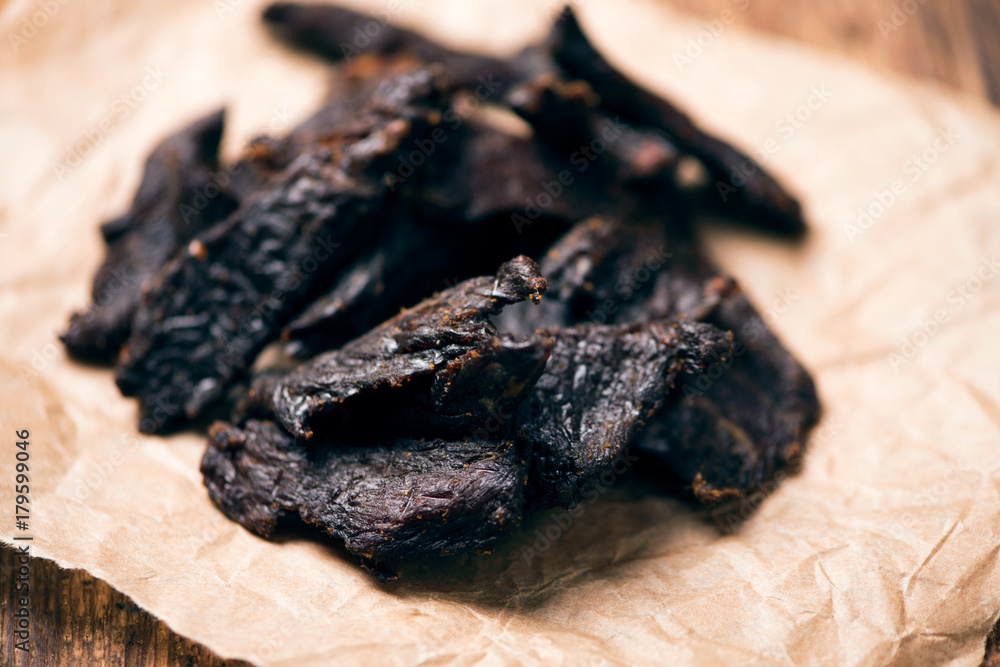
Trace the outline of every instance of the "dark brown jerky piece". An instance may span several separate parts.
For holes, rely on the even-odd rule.
[[[616,160],[618,169],[617,179],[625,184],[648,183],[659,186],[667,184],[678,186],[678,169],[682,155],[676,144],[661,133],[647,129],[624,125],[619,119],[597,112],[594,123],[599,127],[609,127],[620,128],[620,134],[615,141],[606,142],[607,148],[610,155]]]
[[[613,244],[596,238],[589,245],[585,233],[577,236],[581,248],[606,248],[605,263],[617,253],[631,259],[619,263],[618,273],[588,272],[586,283],[592,286],[589,293],[612,296],[595,298],[585,320],[610,320],[623,323],[678,316],[709,323],[734,333],[736,344],[731,354],[712,360],[705,371],[681,376],[675,394],[637,438],[637,451],[651,454],[702,502],[711,503],[747,496],[769,480],[802,450],[819,413],[818,398],[810,375],[773,334],[733,280],[722,276],[702,257],[691,240],[675,232],[676,226],[667,226],[664,237],[671,254],[658,271],[648,264],[633,270],[627,267],[638,265],[650,240],[635,244],[642,228],[633,224],[625,234],[615,233]],[[553,279],[550,296],[565,293],[565,280]],[[617,274],[616,289],[608,288]]]
[[[372,564],[427,555],[444,555],[487,548],[519,524],[523,510],[525,479],[520,453],[511,442],[487,441],[398,440],[361,447],[343,447],[329,441],[316,448],[296,441],[271,422],[249,421],[242,430],[218,421],[210,430],[209,446],[200,466],[211,499],[229,517],[260,536],[271,537],[283,519],[296,516],[344,542],[347,549]]]
[[[732,290],[707,319],[736,333],[736,345],[731,355],[715,360],[704,372],[687,375],[679,380],[679,389],[669,403],[650,423],[637,440],[637,450],[652,456],[701,502],[711,504],[747,497],[797,457],[804,447],[809,430],[818,420],[820,404],[810,375],[781,344],[739,290]]]
[[[620,326],[584,325],[547,332],[557,341],[544,373],[516,411],[513,420],[518,441],[531,453],[530,471],[533,508],[573,505],[597,485],[601,475],[611,469],[641,426],[660,408],[679,373],[702,370],[710,359],[726,354],[732,347],[732,336],[708,324],[677,321]]]
[[[193,240],[186,254],[170,262],[156,280],[137,313],[131,338],[121,354],[115,377],[123,394],[140,397],[141,431],[160,432],[201,414],[247,369],[262,348],[323,284],[328,284],[349,259],[370,244],[379,216],[393,214],[381,175],[398,150],[413,139],[426,136],[448,102],[435,77],[426,69],[417,69],[383,83],[372,96],[361,115],[329,140],[300,155],[267,189],[244,203],[232,217]]]
[[[520,332],[544,325],[571,326],[578,323],[639,323],[680,316],[734,332],[736,343],[732,353],[708,360],[703,371],[680,376],[675,393],[636,438],[637,451],[649,453],[704,503],[745,496],[769,479],[800,451],[818,415],[818,400],[810,377],[800,364],[785,350],[732,280],[721,276],[697,251],[692,239],[676,232],[678,225],[662,226],[650,221],[625,225],[596,217],[578,224],[550,249],[541,266],[551,286],[540,308],[524,311],[515,307],[501,314],[498,325]]]
[[[416,437],[494,439],[500,438],[511,411],[526,395],[541,374],[555,342],[546,335],[521,336],[502,333],[484,341],[436,369],[419,368],[399,382],[359,384],[356,377],[347,377],[346,382],[355,384],[346,388],[347,398],[342,402],[335,402],[310,420],[310,428],[320,433],[337,433],[341,442],[359,445],[372,439],[406,436]],[[279,371],[266,370],[255,376],[250,391],[237,404],[233,420],[240,423],[250,418],[273,419],[276,393],[290,377]],[[389,365],[381,371],[396,371],[396,366]],[[378,380],[380,371],[376,370],[370,375]]]
[[[347,400],[359,414],[367,411],[356,406],[361,401],[372,401],[384,405],[389,390],[396,389],[403,404],[410,401],[407,389],[418,395],[427,387],[419,385],[408,387],[414,381],[431,381],[432,374],[439,369],[447,372],[447,364],[500,335],[488,317],[500,312],[504,306],[528,299],[538,301],[546,288],[546,280],[539,274],[537,264],[524,256],[503,264],[495,276],[470,279],[401,313],[359,338],[337,350],[320,355],[291,372],[276,385],[269,375],[263,388],[253,387],[254,397],[244,408],[250,414],[274,414],[279,422],[296,437],[309,438],[313,435],[313,422],[322,417],[328,421],[335,412],[351,413],[344,404]],[[529,345],[530,357],[547,357],[546,343],[541,337]]]
[[[413,58],[390,56],[367,56],[352,65],[331,69],[327,97],[315,112],[282,136],[263,136],[253,139],[238,160],[225,171],[232,177],[232,188],[242,200],[267,187],[268,182],[279,174],[299,156],[322,142],[332,139],[339,130],[364,113],[364,109],[379,86],[394,77],[404,74],[422,64]]]
[[[223,130],[224,114],[221,110],[200,119],[164,140],[147,159],[142,180],[128,213],[101,226],[101,231],[108,245],[106,257],[95,276],[92,291],[93,303],[85,312],[74,314],[62,339],[70,353],[79,357],[110,362],[129,335],[133,316],[138,306],[143,289],[176,251],[208,226],[226,217],[235,207],[235,201],[216,183],[217,153]]]
[[[591,213],[599,213],[617,199],[616,185],[619,180],[619,164],[613,153],[607,152],[607,146],[615,144],[625,128],[622,124],[595,111],[599,99],[587,83],[579,80],[566,82],[551,74],[543,74],[537,78],[515,85],[505,97],[505,102],[531,125],[538,140],[547,148],[549,160],[561,170],[566,169],[580,183],[574,188],[594,193]]]
[[[563,188],[556,182],[557,197],[568,193],[576,199],[586,196],[582,206],[576,205],[577,218],[596,214],[627,218],[637,206],[663,211],[671,211],[672,216],[687,224],[689,200],[695,199],[686,184],[680,183],[679,170],[681,151],[662,132],[648,127],[630,125],[619,115],[609,113],[599,106],[599,98],[587,82],[580,80],[564,81],[559,73],[547,72],[512,87],[503,100],[532,126],[539,143],[545,146],[545,153],[552,170],[568,177],[570,187]]]
[[[586,304],[593,302],[592,292],[595,287],[594,274],[609,255],[617,254],[617,244],[624,227],[621,223],[608,218],[594,217],[577,223],[547,250],[541,261],[540,270],[546,277],[549,288],[546,296],[536,308],[527,309],[522,306],[508,308],[496,318],[497,326],[506,331],[525,333],[552,327],[569,327],[585,321]],[[607,323],[607,317],[602,321],[594,323]]]
[[[703,162],[711,174],[712,187],[718,190],[722,201],[739,202],[746,206],[750,215],[746,222],[786,234],[802,234],[805,230],[800,204],[778,184],[776,180],[746,155],[724,142],[700,130],[689,117],[670,103],[637,85],[619,72],[591,45],[582,31],[571,8],[567,7],[553,28],[547,43],[553,58],[570,78],[585,80],[599,97],[601,106],[611,114],[620,115],[624,122],[661,130],[683,150],[693,155]],[[744,180],[733,175],[746,176]]]
[[[403,305],[414,302],[443,285],[453,248],[450,242],[452,238],[409,219],[404,213],[395,222],[384,226],[375,247],[360,258],[338,278],[332,289],[315,300],[286,326],[282,333],[288,355],[304,358],[340,347],[396,313]]]
[[[409,423],[419,425],[430,433],[453,437],[470,436],[474,439],[498,439],[513,410],[528,394],[543,372],[556,342],[546,335],[519,336],[503,333],[496,337],[485,340],[477,347],[450,362],[436,373],[428,394],[405,406],[400,412],[400,417]]]
[[[424,216],[464,225],[500,217],[510,226],[509,214],[521,212],[543,193],[545,183],[559,182],[558,171],[542,152],[539,143],[533,139],[510,134],[473,121],[464,126],[465,134],[461,141],[460,151],[455,161],[441,163],[442,170],[422,184],[422,189],[412,194]],[[545,209],[545,216],[573,220],[597,200],[593,193],[567,192],[567,196],[557,196]],[[537,234],[539,230],[532,228],[529,232]],[[476,238],[483,230],[475,230]]]
[[[441,63],[452,84],[464,88],[478,88],[491,94],[501,89],[516,77],[515,70],[510,62],[485,56],[458,52],[443,47],[414,32],[392,25],[387,17],[367,16],[344,8],[317,4],[277,3],[268,7],[263,14],[264,21],[278,37],[296,46],[313,52],[335,62],[342,60],[350,61],[362,54],[405,54],[414,56],[427,63]]]
[[[558,182],[558,175],[546,167],[533,141],[471,122],[461,136],[448,136],[447,143],[461,144],[461,156],[454,161],[440,160],[426,172],[419,188],[410,189],[404,180],[398,190],[417,218],[402,217],[382,228],[376,247],[353,264],[327,294],[323,295],[287,326],[283,333],[289,355],[304,357],[336,348],[376,326],[400,309],[447,285],[491,271],[505,259],[518,254],[538,255],[562,232],[581,203],[569,196],[553,203],[546,212],[547,216],[520,230],[509,221],[511,213],[524,210],[527,201],[537,196],[545,182]]]
[[[730,282],[720,278],[697,253],[691,240],[675,230],[684,223],[665,225],[656,220],[636,221],[628,225],[609,217],[593,217],[578,223],[550,247],[542,260],[541,269],[549,283],[549,292],[539,308],[525,309],[517,306],[506,311],[498,318],[498,325],[505,330],[523,333],[554,326],[571,326],[581,323],[605,324],[644,322],[682,316],[698,321],[714,308]]]
[[[550,74],[544,74],[534,79],[519,84],[505,96],[505,102],[534,128],[535,134],[555,152],[567,156],[579,148],[581,141],[589,143],[595,136],[590,117],[600,100],[587,83],[582,81],[565,82]]]

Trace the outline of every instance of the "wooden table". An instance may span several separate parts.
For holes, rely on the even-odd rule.
[[[803,41],[815,46],[851,57],[879,70],[939,81],[972,95],[1000,104],[1000,4],[992,0],[826,0],[822,3],[811,0],[668,0],[668,4],[707,20],[716,19],[728,8],[733,14],[732,24]],[[903,8],[914,10],[909,15]]]
[[[731,23],[798,40],[852,57],[875,68],[941,82],[953,88],[1000,106],[1000,3],[983,0],[877,0],[830,0],[821,3],[810,0],[667,0],[669,4],[707,20],[718,19],[727,8],[732,14]],[[236,666],[246,663],[221,660],[202,647],[179,636],[107,584],[81,571],[62,570],[49,561],[33,560],[31,598],[33,645],[28,661],[10,644],[13,603],[13,550],[1,548],[0,561],[0,665],[79,665],[83,664]],[[1000,667],[1000,622],[988,641],[984,665]],[[894,6],[916,8],[911,14],[893,11]]]

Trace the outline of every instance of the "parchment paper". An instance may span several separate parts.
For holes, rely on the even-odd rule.
[[[101,0],[65,3],[15,51],[11,40],[45,3],[9,2],[0,18],[0,145],[0,393],[0,501],[4,542],[12,538],[14,429],[31,429],[34,553],[103,578],[184,635],[226,655],[264,664],[468,665],[976,664],[1000,605],[1000,403],[998,286],[1000,117],[985,105],[957,94],[875,75],[858,66],[779,41],[681,17],[651,2],[585,1],[581,19],[600,47],[627,71],[681,103],[706,125],[759,157],[804,200],[812,233],[801,247],[717,225],[704,234],[715,258],[742,283],[773,328],[816,376],[826,412],[799,473],[767,498],[716,516],[621,481],[566,528],[564,517],[536,516],[490,556],[414,565],[396,585],[380,586],[333,546],[296,538],[269,544],[228,521],[209,502],[197,471],[204,438],[195,433],[164,439],[137,436],[135,405],[119,396],[109,371],[68,362],[56,338],[72,310],[84,305],[102,252],[97,223],[122,211],[134,192],[147,151],[169,131],[225,102],[231,115],[224,146],[231,157],[250,136],[299,122],[320,101],[325,66],[272,43],[258,22],[261,3],[249,0]],[[544,30],[555,6],[523,0],[379,3],[361,5],[462,47],[509,53]]]

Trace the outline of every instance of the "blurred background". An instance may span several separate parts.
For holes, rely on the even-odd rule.
[[[659,0],[664,3],[706,20],[718,18],[727,9],[733,12],[733,24],[797,40],[852,58],[881,71],[894,71],[911,76],[935,80],[990,101],[994,106],[1000,103],[1000,3],[993,0],[831,0],[824,2],[805,0]]]
[[[709,29],[720,22],[804,43],[825,51],[845,56],[881,72],[924,80],[997,105],[1000,101],[1000,1],[991,0],[762,0],[654,0],[696,17]],[[33,581],[31,607],[35,612],[33,664],[70,665],[97,663],[136,665],[162,664],[235,665],[243,663],[220,660],[200,646],[183,639],[106,584],[82,572],[60,570],[49,561],[36,561],[32,571]],[[1,69],[17,65],[17,58],[11,56],[10,34],[16,34],[22,18],[42,4],[16,0],[0,2],[0,28],[4,43]],[[0,637],[11,637],[12,586],[9,578],[0,580]],[[0,664],[15,664],[11,645],[0,641]],[[12,571],[12,550],[2,548],[1,578]],[[66,19],[55,14],[51,21]]]

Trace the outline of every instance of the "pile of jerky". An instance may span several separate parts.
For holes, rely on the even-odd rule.
[[[406,557],[487,549],[533,511],[579,503],[630,448],[672,488],[710,505],[749,495],[797,454],[820,411],[812,379],[766,327],[734,281],[718,273],[694,244],[692,213],[710,211],[789,237],[805,231],[798,202],[736,149],[700,131],[681,111],[620,75],[589,43],[570,9],[559,16],[546,39],[506,60],[454,52],[391,24],[331,6],[276,4],[263,17],[278,38],[331,60],[333,85],[323,108],[286,136],[256,138],[234,165],[218,163],[224,113],[216,112],[169,137],[151,154],[130,211],[102,226],[108,254],[94,281],[92,307],[73,317],[63,342],[76,357],[111,362],[122,394],[139,398],[141,431],[163,433],[228,412],[230,420],[213,422],[201,470],[212,501],[232,519],[265,538],[287,522],[306,522],[343,541],[381,579]],[[269,366],[260,360],[265,346],[282,351]]]

